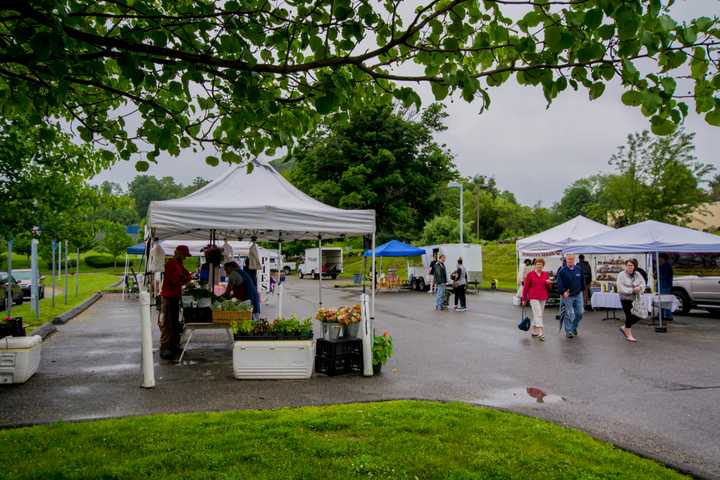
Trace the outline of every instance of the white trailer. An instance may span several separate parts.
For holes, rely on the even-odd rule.
[[[483,279],[483,271],[482,250],[481,245],[464,243],[465,244],[454,243],[456,244],[442,244],[419,247],[425,250],[426,253],[421,257],[423,265],[422,267],[418,266],[408,268],[408,283],[412,289],[423,291],[427,291],[430,287],[432,280],[432,276],[429,270],[435,253],[438,257],[443,253],[446,257],[445,263],[449,278],[449,274],[456,268],[458,258],[462,258],[464,266],[468,275],[468,281],[480,285]]]
[[[321,271],[323,276],[335,279],[343,272],[343,253],[342,248],[328,247],[322,247],[322,269],[318,264],[318,248],[314,248],[306,249],[303,262],[298,268],[298,275],[301,279],[309,275],[311,278],[318,279]]]

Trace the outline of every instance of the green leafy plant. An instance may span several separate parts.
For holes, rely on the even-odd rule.
[[[252,310],[252,305],[250,301],[244,301],[240,302],[235,299],[231,299],[217,302],[211,307],[215,310],[222,311],[249,312],[253,311]]]
[[[393,353],[393,339],[386,330],[382,336],[374,336],[373,341],[373,365],[382,365],[387,363],[388,359],[392,357]]]

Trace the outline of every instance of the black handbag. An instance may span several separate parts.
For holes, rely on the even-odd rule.
[[[525,315],[525,308],[523,307],[521,311],[521,320],[518,325],[518,328],[523,331],[527,331],[529,330],[531,325],[531,321],[528,316]]]

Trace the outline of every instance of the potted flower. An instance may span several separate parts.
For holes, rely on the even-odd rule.
[[[208,263],[214,266],[218,266],[223,262],[224,254],[222,249],[216,246],[212,245],[208,245],[203,249],[203,253]]]
[[[316,314],[316,319],[321,322],[323,329],[323,337],[327,340],[336,340],[342,335],[343,327],[338,321],[337,310],[332,308],[320,308]]]
[[[239,379],[286,379],[309,378],[313,372],[314,349],[312,322],[310,318],[300,320],[292,316],[288,318],[279,318],[271,322],[263,320],[250,320],[232,321],[231,328],[234,337],[233,356],[234,376]]]
[[[337,311],[337,320],[344,328],[346,337],[354,338],[358,338],[361,318],[361,308],[360,304],[357,304],[352,307],[340,307]]]
[[[7,336],[20,337],[26,336],[25,328],[23,325],[22,317],[16,317],[6,316],[3,321],[0,325],[0,338]]]
[[[388,331],[385,331],[382,336],[374,336],[373,341],[373,346],[372,350],[373,354],[373,372],[376,376],[381,373],[382,365],[386,363],[393,354],[393,341]]]

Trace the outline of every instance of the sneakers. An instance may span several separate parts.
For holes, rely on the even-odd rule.
[[[569,339],[573,339],[575,337],[575,333],[572,332],[568,332],[566,335],[567,338]]]
[[[464,312],[468,309],[461,307],[460,308],[456,308],[456,311],[460,312]]]

